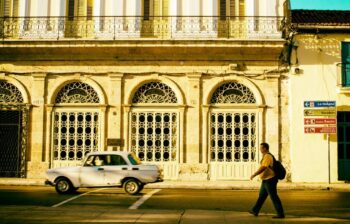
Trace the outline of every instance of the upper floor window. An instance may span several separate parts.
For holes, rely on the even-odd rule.
[[[241,16],[245,16],[245,0],[219,0],[219,10],[220,20],[226,20],[226,17]]]
[[[150,14],[150,0],[144,0],[143,15],[143,19],[145,20],[149,20]]]
[[[341,81],[341,86],[346,87],[350,87],[350,42],[342,42],[342,64]]]

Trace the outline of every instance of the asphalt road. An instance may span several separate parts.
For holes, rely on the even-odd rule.
[[[76,194],[68,195],[60,195],[56,193],[53,187],[23,186],[0,186],[0,208],[5,215],[7,213],[3,210],[8,207],[12,208],[11,212],[14,212],[14,208],[18,208],[45,207],[49,208],[55,206],[61,209],[72,209],[70,210],[85,208],[95,210],[106,210],[129,209],[132,205],[139,204],[135,207],[139,210],[168,210],[181,211],[186,210],[225,211],[246,212],[254,203],[258,195],[258,191],[216,190],[167,189],[163,189],[156,191],[153,189],[144,189],[139,195],[133,196],[125,194],[123,190],[118,188],[90,189],[79,189]],[[301,191],[285,190],[279,192],[287,216],[302,216],[332,218],[347,220],[350,222],[350,192],[309,190]],[[273,214],[274,210],[271,202],[268,198],[261,212],[263,214]],[[146,195],[150,196],[147,200],[142,201]]]

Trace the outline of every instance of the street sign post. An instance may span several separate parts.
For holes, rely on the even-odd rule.
[[[337,114],[336,109],[336,101],[304,101],[304,133],[307,134],[327,134],[328,146],[328,182],[331,183],[330,160],[330,134],[336,134],[337,130],[336,123],[336,118]],[[306,117],[318,117],[316,118],[305,118]]]

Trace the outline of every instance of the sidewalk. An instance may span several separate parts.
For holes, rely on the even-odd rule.
[[[143,210],[115,209],[114,208],[104,209],[96,207],[74,206],[69,206],[65,208],[57,208],[33,206],[10,206],[0,207],[0,221],[2,224],[9,223],[46,223],[50,224],[55,223],[116,223],[151,223],[174,224],[215,224],[238,223],[329,223],[348,222],[347,220],[339,219],[316,217],[286,216],[286,219],[272,219],[273,214],[260,214],[257,218],[246,212],[226,211],[196,210],[192,209],[182,210],[157,210],[153,209]]]
[[[216,189],[239,190],[257,190],[260,186],[260,182],[256,181],[164,181],[164,182],[149,184],[145,186],[146,188],[175,189]],[[285,182],[281,181],[278,186],[279,189],[288,190],[335,190],[350,191],[350,183],[334,183],[330,184],[326,183],[295,183]],[[40,186],[44,185],[44,179],[34,179],[12,178],[0,178],[0,185],[17,185]]]

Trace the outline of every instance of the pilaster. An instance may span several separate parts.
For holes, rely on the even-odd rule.
[[[30,134],[31,132],[30,151],[30,156],[31,160],[28,164],[28,177],[31,178],[36,177],[34,178],[43,177],[44,170],[48,167],[42,162],[47,162],[48,156],[48,152],[45,148],[46,142],[46,135],[48,130],[46,130],[46,125],[48,121],[45,115],[45,100],[46,78],[47,74],[43,73],[32,74],[33,83],[31,92],[32,100],[31,121]]]
[[[122,131],[123,123],[125,122],[123,118],[122,107],[121,108],[122,102],[123,74],[121,73],[110,73],[109,76],[109,107],[107,119],[108,129],[108,135],[105,137],[110,138],[121,139],[122,137]]]
[[[186,150],[187,148],[186,156],[187,154],[186,163],[198,163],[203,159],[199,159],[202,157],[202,149],[201,134],[202,132],[200,124],[201,122],[200,105],[201,101],[200,102],[201,90],[200,92],[201,86],[201,73],[191,73],[187,74],[188,82],[188,87],[187,91],[188,101],[189,105],[187,111],[187,135]]]

